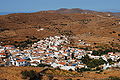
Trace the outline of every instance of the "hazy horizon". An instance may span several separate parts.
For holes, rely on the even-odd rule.
[[[117,11],[119,10],[120,12],[120,7],[119,5],[120,1],[118,0],[99,0],[101,1],[93,0],[69,0],[71,1],[65,0],[50,0],[52,1],[46,0],[1,0],[0,3],[0,12],[34,12],[48,10],[56,10],[62,8],[75,8],[86,9],[98,11],[114,10]]]
[[[5,15],[15,13],[29,13],[40,12],[38,11],[26,11],[22,12],[18,11],[19,12],[0,12],[0,15]],[[114,12],[112,13],[116,12],[120,12],[120,10],[110,9],[106,10],[93,10],[93,11],[106,12]],[[92,10],[90,9],[83,9],[86,10]],[[69,9],[74,9],[72,8],[66,8]],[[46,10],[40,10],[43,11],[48,11]],[[59,9],[61,9],[60,7]],[[79,9],[81,9],[80,7]],[[56,10],[58,10],[57,8]],[[54,8],[54,10],[55,10],[55,9]]]

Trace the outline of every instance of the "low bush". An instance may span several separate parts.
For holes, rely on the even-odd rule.
[[[24,79],[34,80],[39,79],[38,73],[36,73],[36,72],[32,70],[28,71],[26,70],[21,72],[23,80]]]
[[[111,76],[107,79],[105,80],[120,80],[120,77],[116,77],[115,75],[115,77]]]

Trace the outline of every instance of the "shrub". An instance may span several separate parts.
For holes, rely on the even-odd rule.
[[[88,55],[84,55],[86,56],[82,57],[82,59],[81,59],[84,64],[86,64],[90,62],[91,60],[89,56]]]
[[[27,79],[28,75],[28,71],[22,71],[21,73],[23,77],[23,79]]]
[[[69,71],[74,71],[71,69],[69,69]]]
[[[95,72],[98,74],[100,74],[100,72]]]
[[[117,35],[120,36],[120,34]]]
[[[103,64],[107,62],[102,59],[94,59],[90,61],[87,65],[88,67],[93,68],[98,67],[98,66]]]
[[[28,71],[26,70],[21,72],[23,80],[24,79],[30,78],[30,80],[34,80],[39,79],[38,76],[38,74],[34,71],[32,70]]]
[[[72,78],[68,78],[70,79],[65,79],[68,80],[72,80]]]
[[[97,71],[102,69],[99,67],[96,68]]]
[[[92,70],[89,68],[77,68],[76,71],[79,72],[90,71]]]
[[[51,65],[45,64],[40,64],[36,67],[51,67]]]
[[[115,77],[111,76],[106,80],[120,80],[120,77]]]

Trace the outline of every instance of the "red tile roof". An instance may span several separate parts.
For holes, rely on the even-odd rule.
[[[4,53],[0,53],[0,55],[7,55]]]
[[[67,63],[63,62],[59,62],[59,64],[65,65]]]
[[[6,45],[3,47],[15,47],[12,45]]]
[[[24,59],[19,59],[21,60],[17,60],[17,62],[23,62],[27,60]]]

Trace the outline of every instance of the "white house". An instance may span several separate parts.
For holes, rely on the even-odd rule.
[[[6,54],[4,53],[0,53],[0,57],[2,58],[5,58],[6,56]]]
[[[28,64],[28,62],[24,59],[19,59],[21,60],[16,60],[15,65],[16,66],[27,66]]]
[[[60,69],[68,70],[73,69],[71,70],[75,70],[76,67],[74,66],[61,66]]]
[[[5,45],[4,48],[7,49],[15,49],[15,46],[11,45]]]
[[[55,68],[63,66],[62,64],[53,63],[53,64],[50,65]]]

